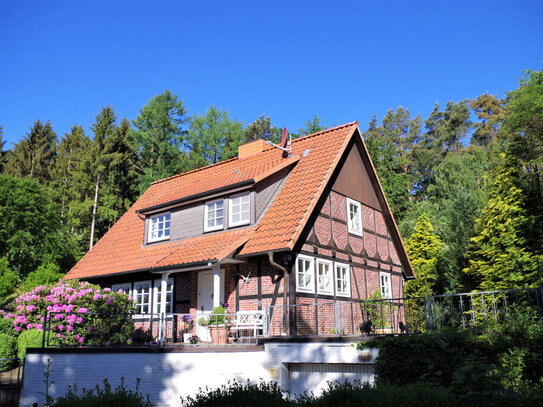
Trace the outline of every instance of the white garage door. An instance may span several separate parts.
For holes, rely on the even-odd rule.
[[[313,392],[317,397],[321,394],[323,389],[328,387],[327,381],[348,381],[353,382],[357,380],[363,382],[373,383],[374,379],[373,365],[367,364],[325,364],[316,363],[312,364],[289,364],[289,389],[292,394],[300,394],[304,392]]]

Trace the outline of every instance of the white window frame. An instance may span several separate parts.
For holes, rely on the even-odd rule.
[[[152,216],[149,218],[148,227],[148,242],[156,242],[170,239],[171,223],[171,213],[163,213]],[[159,237],[157,236],[153,236],[154,232],[153,225],[156,218],[158,225],[163,224],[163,236]],[[157,220],[161,217],[165,217],[163,221]],[[168,227],[166,229],[166,223],[168,223]],[[159,230],[157,228],[157,235]],[[166,234],[167,231],[167,236]]]
[[[250,224],[251,220],[251,192],[244,192],[239,194],[233,195],[229,197],[229,207],[228,209],[229,227],[233,227],[238,226]],[[245,220],[241,220],[241,214],[246,212],[241,210],[241,205],[243,204],[240,200],[240,210],[239,214],[240,216],[240,220],[236,222],[233,221],[233,215],[235,214],[233,210],[234,201],[239,198],[243,198],[247,196],[249,205],[248,212],[248,219]]]
[[[340,263],[334,263],[334,286],[336,291],[336,295],[339,296],[347,297],[351,297],[351,288],[350,271],[350,267],[348,264]],[[345,292],[340,292],[338,289],[338,280],[339,282],[338,268],[344,268],[346,271],[345,278],[347,291]],[[340,280],[343,281],[343,279]]]
[[[296,259],[296,291],[300,292],[315,293],[315,259],[311,257],[303,255],[298,255]],[[299,265],[299,260],[309,261],[310,263],[308,270],[302,274],[306,274],[310,277],[310,281],[307,287],[306,286],[302,287],[299,284],[299,276],[300,272]]]
[[[391,274],[392,273],[383,272],[379,272],[379,281],[380,291],[382,298],[392,298]]]
[[[153,285],[153,313],[160,313],[161,297],[161,280],[154,280]],[[166,306],[166,313],[173,313],[173,287],[174,285],[173,278],[167,278],[167,288],[166,297],[167,301]],[[168,305],[170,309],[168,312]],[[168,300],[168,294],[170,298]]]
[[[224,201],[223,198],[215,200],[206,202],[204,205],[204,232],[216,231],[224,229],[225,209]],[[215,205],[220,202],[222,203],[222,211],[223,211],[221,224],[216,223],[217,218],[216,213],[217,209]],[[214,205],[213,211],[215,214],[214,220],[215,226],[208,226],[209,216],[209,205]]]
[[[152,309],[153,288],[151,280],[142,281],[134,282],[132,293],[133,300],[136,307],[136,314],[146,314],[151,313]],[[142,308],[145,303],[138,304],[138,296],[137,285],[143,285],[148,284],[149,288],[148,299],[149,297],[148,308],[147,312],[142,312]]]
[[[118,292],[119,290],[123,290],[122,291],[130,296],[131,296],[132,288],[132,284],[130,283],[120,283],[118,284],[113,284],[111,287],[112,292]]]
[[[361,203],[357,201],[347,197],[346,199],[347,211],[347,216],[348,232],[359,236],[363,236],[362,214],[361,207]],[[354,228],[351,219],[351,205],[356,206],[358,214],[359,230]]]
[[[316,270],[317,290],[318,294],[333,295],[334,289],[334,277],[333,264],[331,261],[320,259],[316,259]],[[321,277],[319,271],[319,265],[324,265],[328,266],[328,273],[329,284],[330,290],[321,289]]]

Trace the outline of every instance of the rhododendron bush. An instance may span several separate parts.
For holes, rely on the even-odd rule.
[[[49,343],[59,343],[63,345],[84,345],[123,344],[130,343],[134,328],[132,316],[134,309],[132,298],[121,291],[113,292],[108,288],[102,289],[98,286],[84,282],[72,281],[62,282],[57,284],[37,287],[30,292],[19,295],[13,302],[9,304],[8,309],[0,311],[4,318],[13,321],[13,329],[18,333],[31,329],[46,330]]]

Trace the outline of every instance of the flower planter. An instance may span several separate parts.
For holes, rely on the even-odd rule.
[[[228,338],[230,335],[230,325],[220,324],[218,325],[210,325],[208,326],[212,342],[212,343],[217,344],[228,344]]]
[[[183,341],[184,343],[188,343],[190,342],[190,338],[194,335],[191,333],[183,333]]]

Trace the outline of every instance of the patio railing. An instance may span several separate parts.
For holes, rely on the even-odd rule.
[[[171,343],[200,344],[212,343],[224,345],[232,345],[257,343],[259,338],[283,336],[348,336],[427,333],[443,327],[468,328],[487,322],[502,323],[511,312],[523,312],[531,318],[541,322],[543,317],[543,288],[528,288],[526,289],[442,295],[428,297],[381,299],[355,301],[302,298],[298,304],[265,307],[261,310],[230,312],[223,314],[199,313],[137,314],[102,314],[93,313],[79,314],[66,323],[67,316],[60,313],[49,313],[46,318],[43,340],[43,346],[74,346],[163,345]]]

